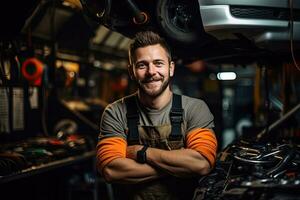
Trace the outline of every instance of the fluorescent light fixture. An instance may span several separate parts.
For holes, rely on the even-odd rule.
[[[235,80],[236,78],[236,73],[234,72],[221,72],[217,73],[217,76],[218,80]]]

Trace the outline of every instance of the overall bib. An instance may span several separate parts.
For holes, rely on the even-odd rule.
[[[139,119],[139,115],[135,99],[132,97],[126,100],[127,112],[127,118],[129,131],[127,139],[128,145],[139,144],[147,145],[150,147],[167,150],[172,150],[179,149],[184,147],[182,126],[181,125],[183,121],[183,112],[181,104],[181,96],[173,94],[172,109],[171,107],[170,118],[171,124],[159,126],[146,126],[138,125]],[[197,178],[178,178],[170,175],[148,182],[128,185],[124,184],[113,184],[116,199],[121,200],[125,199],[144,200],[187,200],[192,199],[194,190],[197,186]]]

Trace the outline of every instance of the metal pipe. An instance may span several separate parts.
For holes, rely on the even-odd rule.
[[[133,18],[133,22],[136,24],[143,24],[147,22],[148,20],[148,15],[144,12],[143,12],[137,7],[136,3],[131,0],[126,0],[127,3],[129,7],[133,13],[134,17]]]
[[[292,109],[276,121],[273,123],[268,127],[268,131],[266,129],[265,129],[258,134],[256,138],[256,141],[259,141],[267,132],[269,133],[271,131],[277,127],[281,124],[286,120],[300,109],[300,103],[297,105]]]

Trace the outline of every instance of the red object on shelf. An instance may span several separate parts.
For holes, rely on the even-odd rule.
[[[42,81],[42,78],[44,67],[42,62],[36,58],[32,57],[33,58],[29,58],[23,62],[21,69],[22,74],[26,80],[27,79],[30,83],[31,85],[40,86]]]

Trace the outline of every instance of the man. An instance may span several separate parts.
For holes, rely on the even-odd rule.
[[[214,165],[216,156],[217,142],[213,130],[213,117],[205,103],[201,100],[184,96],[173,94],[170,87],[170,80],[174,73],[175,65],[171,58],[171,53],[165,41],[156,33],[149,31],[137,33],[129,50],[129,75],[138,85],[137,92],[127,97],[121,99],[107,106],[102,116],[99,140],[97,147],[97,153],[98,169],[106,181],[114,183],[114,190],[117,199],[191,199],[199,177],[208,174]]]

